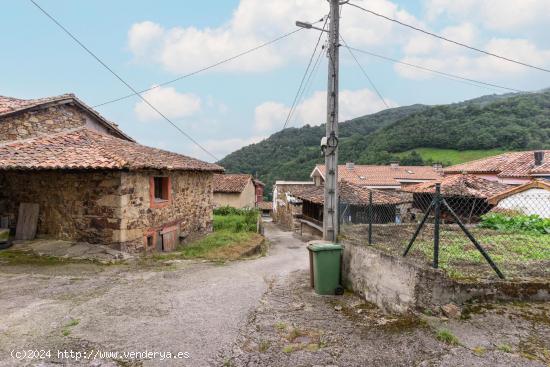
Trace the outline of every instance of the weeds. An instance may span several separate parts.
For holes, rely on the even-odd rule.
[[[459,339],[449,330],[447,329],[441,329],[436,332],[436,339],[447,344],[457,346],[455,345],[460,345]]]

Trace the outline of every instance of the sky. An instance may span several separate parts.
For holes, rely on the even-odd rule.
[[[35,0],[134,88],[143,90],[210,65],[296,29],[295,20],[318,22],[329,10],[327,0],[220,0],[182,1],[96,0],[92,1]],[[319,35],[317,30],[302,30],[269,46],[206,71],[154,89],[142,96],[219,159],[243,146],[260,141],[282,128]],[[93,106],[130,94],[129,89],[106,70],[27,0],[0,0],[2,4],[0,15],[0,95],[27,99],[73,93],[89,105]],[[361,6],[404,22],[470,45],[541,67],[550,68],[550,40],[547,36],[547,25],[550,21],[550,0],[400,0],[350,0]],[[550,74],[501,60],[442,41],[344,4],[341,13],[341,35],[349,46],[413,64],[522,91],[534,91],[550,87]],[[487,94],[503,93],[507,90],[468,84],[357,52],[357,59],[381,94],[381,100],[346,48],[340,47],[340,121],[376,112],[385,108],[419,103],[440,104],[457,102]],[[99,112],[141,143],[211,161],[216,160],[191,142],[136,96],[98,107]],[[326,106],[327,60],[323,55],[287,126],[317,125],[324,122]]]

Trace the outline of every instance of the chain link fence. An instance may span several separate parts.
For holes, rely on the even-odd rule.
[[[351,205],[340,202],[341,236],[349,241],[373,246],[396,255],[409,257],[416,261],[427,263],[436,268],[441,268],[462,278],[478,278],[482,276],[495,274],[501,278],[542,277],[550,276],[550,190],[530,190],[505,197],[493,199],[464,195],[444,195],[437,184],[435,192],[400,193],[402,201],[388,205],[378,205],[372,201],[367,205]]]

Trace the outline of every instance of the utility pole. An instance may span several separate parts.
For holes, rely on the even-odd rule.
[[[338,96],[339,48],[339,12],[340,0],[329,0],[330,4],[330,18],[328,48],[328,76],[327,101],[326,146],[324,150],[325,156],[324,210],[323,215],[323,239],[329,241],[336,241],[339,223],[338,216],[338,136]]]

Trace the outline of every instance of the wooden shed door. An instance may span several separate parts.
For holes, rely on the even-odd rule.
[[[178,244],[177,227],[175,226],[173,227],[168,227],[161,231],[162,243],[162,251],[174,251],[176,248]]]

